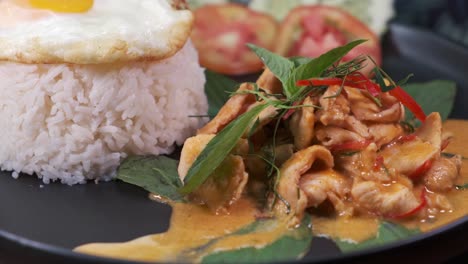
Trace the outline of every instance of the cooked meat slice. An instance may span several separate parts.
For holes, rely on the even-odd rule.
[[[369,125],[369,132],[371,136],[378,147],[379,148],[382,146],[387,144],[393,141],[400,136],[401,136],[405,133],[403,129],[399,124],[385,123],[379,123],[375,124]]]
[[[362,141],[366,139],[356,133],[339,127],[332,126],[328,126],[318,125],[315,131],[317,139],[325,146],[330,147],[330,146],[342,144],[346,142],[355,141]]]
[[[372,181],[363,181],[355,180],[353,184],[351,192],[353,201],[356,209],[370,213],[387,216],[401,215],[408,212],[417,207],[420,203],[411,190],[411,189],[404,185],[399,183],[394,183],[389,185],[385,185]]]
[[[328,87],[327,91],[323,94],[319,100],[319,102],[321,109],[317,111],[317,119],[324,125],[329,125],[342,126],[346,118],[350,112],[350,107],[348,101],[343,94],[339,94],[338,96],[334,97],[339,91],[340,87],[341,86],[335,85]]]
[[[415,135],[419,137],[422,140],[431,144],[435,147],[439,149],[441,148],[442,140],[442,121],[439,113],[434,112],[427,116],[425,122],[415,131]]]
[[[302,217],[308,202],[307,197],[303,190],[301,190],[299,185],[301,177],[313,167],[319,167],[318,170],[322,170],[328,168],[332,168],[334,164],[332,155],[325,147],[315,145],[297,152],[281,166],[280,171],[279,180],[276,191],[281,198],[282,199],[276,199],[275,208],[276,212],[282,215],[288,214],[292,216],[291,224],[294,225],[299,223]]]
[[[216,134],[232,121],[240,115],[247,111],[250,106],[256,102],[256,97],[252,94],[236,94],[229,99],[223,106],[215,117],[203,127],[199,129],[197,134]],[[243,83],[236,92],[240,93],[249,90],[254,90],[253,84],[249,83]]]
[[[248,177],[242,157],[237,155],[243,155],[247,153],[248,149],[248,145],[247,140],[241,139],[237,145],[221,164],[198,189],[189,195],[190,199],[195,202],[205,204],[214,211],[223,210],[234,202],[239,198],[243,191],[247,182]],[[206,135],[202,134],[187,139],[181,152],[181,156],[178,169],[179,177],[183,181],[193,163],[209,142],[216,136],[212,134]]]
[[[248,181],[248,173],[246,172],[243,160],[240,156],[233,155],[229,155],[215,171],[210,176],[202,185],[189,195],[190,200],[194,201],[194,202],[207,205],[212,211],[216,212],[223,211],[239,199]]]
[[[455,183],[459,175],[462,162],[462,157],[458,155],[451,158],[447,158],[441,157],[434,161],[430,169],[425,173],[424,178],[424,182],[428,189],[432,191],[439,192],[444,192],[448,191],[454,187]]]
[[[213,134],[202,134],[186,139],[186,140],[182,149],[178,169],[178,173],[181,180],[183,182],[186,175],[193,163],[202,151],[206,146],[210,140],[211,140],[216,136]]]
[[[371,121],[384,123],[397,122],[403,118],[404,112],[403,108],[399,102],[396,102],[392,104],[387,106],[379,107],[370,97],[359,90],[354,88],[345,88],[348,95],[348,98],[351,111],[357,119],[367,121]]]
[[[343,201],[345,197],[350,191],[350,181],[339,173],[331,169],[328,169],[319,171],[307,173],[302,176],[299,183],[300,189],[304,192],[307,197],[307,207],[316,207],[328,199],[333,205],[336,211],[339,215],[346,214],[348,211]]]
[[[428,142],[424,142],[419,138],[417,137],[414,139],[406,142],[390,144],[389,146],[384,148],[379,154],[383,156],[385,164],[388,168],[393,168],[398,172],[407,176],[411,175],[414,172],[425,163],[425,162],[438,156],[441,150]]]
[[[350,115],[345,118],[345,121],[343,127],[347,129],[356,133],[365,138],[369,138],[370,136],[369,132],[369,128],[362,122],[354,117],[355,116]]]
[[[260,76],[256,82],[259,88],[260,88],[271,94],[278,94],[282,93],[282,85],[281,83],[271,71],[267,68],[266,68]]]
[[[311,145],[314,135],[314,124],[315,120],[314,113],[314,107],[304,106],[296,111],[292,116],[289,123],[290,130],[294,138],[294,145],[298,150],[303,149]],[[306,97],[303,103],[305,105],[313,105],[312,99],[310,97]]]

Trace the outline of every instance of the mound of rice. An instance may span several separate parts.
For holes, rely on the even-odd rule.
[[[156,62],[136,62],[117,65],[71,65],[67,64],[43,65],[29,65],[10,62],[0,62],[0,165],[2,170],[13,171],[13,177],[18,177],[19,173],[35,174],[46,183],[57,180],[70,185],[84,182],[88,179],[107,180],[115,177],[118,165],[127,155],[136,154],[142,155],[151,154],[155,155],[169,153],[173,150],[175,144],[181,144],[202,125],[203,120],[189,115],[204,115],[207,111],[207,102],[204,92],[204,73],[198,62],[197,54],[191,43],[187,42],[183,49],[169,59]]]

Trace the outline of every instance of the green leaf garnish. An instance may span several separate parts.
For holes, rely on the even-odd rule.
[[[117,179],[121,180],[127,183],[135,185],[143,188],[149,192],[157,194],[174,201],[183,201],[183,196],[177,191],[182,185],[177,172],[178,161],[164,156],[131,156],[124,160],[120,166],[117,173]]]
[[[282,82],[283,86],[286,84],[289,77],[294,67],[294,63],[291,61],[281,56],[271,52],[263,48],[256,46],[252,44],[246,44],[264,63],[277,78]],[[285,89],[285,95],[289,97],[288,91],[289,90]]]
[[[184,186],[178,190],[182,194],[187,194],[191,192],[201,185],[222,162],[235,146],[241,137],[245,132],[247,128],[249,128],[262,110],[269,106],[268,104],[263,104],[255,107],[240,116],[228,125],[211,140],[196,159],[190,168],[184,180]]]
[[[456,93],[456,85],[453,81],[439,80],[423,83],[415,83],[404,85],[402,88],[412,96],[421,106],[425,113],[438,112],[440,113],[442,120],[446,120],[451,112],[453,107],[454,102]],[[409,111],[407,111],[406,121],[411,123],[414,119],[413,114]]]
[[[421,231],[417,229],[408,229],[401,225],[392,222],[382,221],[379,226],[379,228],[376,237],[370,239],[359,243],[355,243],[351,242],[345,240],[337,239],[335,241],[340,250],[345,253],[372,247],[381,246],[389,243],[407,238],[417,234],[421,233]]]
[[[267,246],[258,248],[254,247],[241,248],[236,250],[224,251],[217,252],[206,256],[202,259],[202,263],[259,263],[276,262],[289,261],[297,259],[305,254],[309,249],[312,238],[312,233],[310,229],[310,216],[306,215],[302,221],[300,227],[296,228],[290,229],[277,240]],[[232,234],[228,235],[228,237],[245,235],[250,234],[260,234],[264,232],[268,232],[275,225],[278,220],[274,219],[270,219],[268,220],[258,220],[244,228],[243,228]]]
[[[216,115],[224,104],[229,99],[230,93],[235,91],[239,85],[238,83],[231,79],[220,74],[213,72],[209,70],[205,70],[206,83],[205,86],[205,91],[208,101],[209,108],[208,111],[208,115],[212,117]]]
[[[295,85],[297,81],[306,79],[310,78],[321,77],[322,73],[328,69],[334,64],[344,57],[350,50],[367,40],[356,40],[345,45],[331,50],[324,54],[312,60],[305,64],[303,64],[294,69],[292,73],[289,77],[285,88],[292,97],[297,94],[301,88]]]
[[[467,183],[463,185],[457,185],[454,187],[458,190],[464,190],[468,189],[468,183]]]

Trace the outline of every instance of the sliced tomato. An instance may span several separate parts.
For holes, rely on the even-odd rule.
[[[278,28],[276,20],[269,15],[253,11],[242,5],[234,4],[222,4],[216,5],[212,4],[202,6],[194,11],[195,18],[194,27],[192,34],[192,39],[199,52],[200,60],[201,65],[209,69],[220,73],[232,75],[239,75],[256,72],[261,70],[263,66],[262,61],[245,45],[249,42],[267,49],[272,50],[274,45],[273,43],[277,34]]]
[[[345,11],[336,7],[320,5],[303,5],[291,10],[280,26],[279,33],[276,43],[275,51],[281,55],[286,56],[295,56],[316,57],[332,49],[357,39],[367,39],[368,41],[358,46],[348,53],[343,59],[344,62],[363,54],[371,56],[377,64],[381,64],[381,49],[379,39],[364,23]],[[368,75],[374,66],[372,62],[368,62],[366,67],[360,71],[365,74]]]

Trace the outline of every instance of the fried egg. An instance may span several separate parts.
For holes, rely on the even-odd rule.
[[[140,60],[160,60],[171,56],[181,49],[189,37],[193,21],[193,17],[190,11],[173,7],[180,4],[180,0],[71,0],[0,0],[0,60],[24,63],[58,63],[95,64],[121,62]]]

